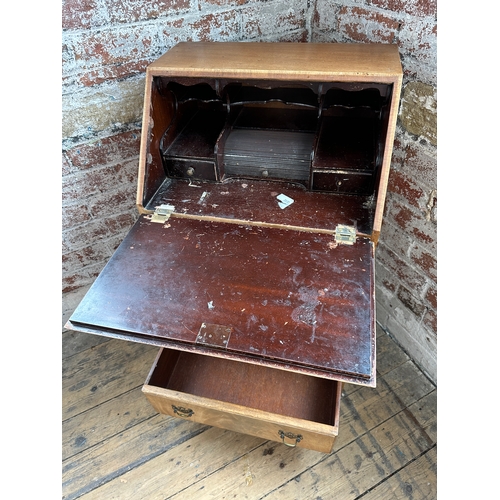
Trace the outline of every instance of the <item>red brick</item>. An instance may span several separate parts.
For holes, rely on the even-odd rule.
[[[62,0],[62,28],[67,30],[74,29],[86,29],[106,24],[108,21],[107,9],[105,4],[107,0]]]
[[[423,292],[427,281],[426,277],[412,267],[389,248],[381,241],[377,250],[377,259],[399,279],[401,283],[418,294]]]
[[[66,153],[75,171],[96,167],[138,156],[140,148],[140,130],[134,130],[125,132],[90,143],[79,145],[67,151]]]
[[[110,217],[106,221],[108,232],[109,237],[114,237],[119,231],[123,232],[123,236],[122,239],[129,230],[135,221],[135,211],[132,211],[132,213],[125,213]]]
[[[417,239],[420,243],[434,246],[437,238],[436,225],[426,219],[424,214],[396,201],[391,204],[391,210],[386,216],[386,218],[392,221],[407,234]]]
[[[122,214],[114,215],[98,220],[94,220],[82,226],[68,230],[63,234],[66,246],[73,251],[84,247],[88,245],[90,241],[94,242],[101,239],[108,239],[114,237],[121,232],[123,237],[133,224],[135,220],[131,213],[124,213]]]
[[[382,286],[386,289],[392,293],[395,293],[397,289],[399,283],[396,283],[395,275],[379,262],[378,258],[376,261],[376,269],[375,273],[377,284]]]
[[[72,249],[64,239],[63,237],[62,244],[62,255],[64,255],[72,251]]]
[[[214,6],[240,6],[246,4],[251,0],[199,0],[199,6],[200,10],[213,7]]]
[[[402,172],[393,169],[390,173],[388,187],[388,191],[400,195],[412,206],[423,210],[426,204],[426,197],[422,187],[418,186],[411,177]]]
[[[404,170],[408,172],[411,171],[412,175],[418,176],[420,183],[424,183],[433,188],[437,186],[437,163],[436,158],[430,156],[422,149],[410,144],[406,148],[404,162]]]
[[[135,75],[144,73],[148,64],[152,63],[152,58],[135,61],[131,61],[123,64],[110,66],[105,66],[95,70],[87,71],[80,75],[78,81],[86,87],[94,85],[98,85],[102,83]]]
[[[70,80],[72,76],[65,76],[73,71],[74,61],[74,54],[71,45],[72,44],[64,43],[62,45],[62,73],[63,77],[62,80],[64,85],[66,80]]]
[[[430,285],[425,296],[425,298],[434,310],[437,310],[437,289],[435,285]]]
[[[437,264],[436,257],[418,245],[417,245],[412,248],[410,257],[413,262],[430,278],[435,281],[437,278]]]
[[[314,4],[314,9],[311,21],[312,28],[328,32],[337,32],[338,28],[338,7],[332,4],[331,0],[317,0]]]
[[[303,8],[294,8],[294,7],[278,9],[265,3],[260,3],[242,10],[242,34],[244,38],[263,38],[271,36],[276,37],[278,33],[288,33],[295,30],[301,30],[305,29],[305,14]]]
[[[72,271],[70,275],[63,276],[62,285],[63,285],[62,292],[67,293],[78,289],[82,287],[87,286],[93,283],[102,269],[104,268],[105,262],[99,262],[92,266],[88,267],[84,269],[77,269]]]
[[[404,54],[410,55],[417,60],[420,64],[424,64],[428,65],[427,70],[435,71],[437,46],[437,27],[433,18],[431,19],[423,18],[421,19],[415,18],[403,19],[398,34],[398,44],[400,51]]]
[[[419,299],[414,296],[406,287],[400,286],[397,293],[397,297],[406,308],[410,310],[414,314],[417,319],[422,318],[426,311],[426,308]]]
[[[277,21],[277,25],[278,29],[282,30],[284,29],[288,30],[297,29],[304,29],[305,27],[304,11],[302,9],[298,11],[290,13],[286,15],[282,15],[278,16]]]
[[[309,35],[307,30],[305,29],[301,29],[303,30],[295,31],[292,33],[285,33],[279,36],[276,40],[276,42],[295,42],[304,43],[308,42]]]
[[[64,206],[63,208],[62,225],[62,229],[65,230],[78,225],[88,222],[91,218],[88,207],[87,207],[86,203],[78,203],[74,205]]]
[[[90,70],[96,67],[113,65],[128,64],[132,61],[152,59],[153,46],[155,42],[156,30],[147,25],[140,25],[133,28],[121,26],[97,31],[90,31],[81,33],[74,43],[75,62],[82,68],[86,70]]]
[[[237,11],[226,11],[221,13],[205,15],[196,21],[188,23],[189,29],[194,32],[193,39],[201,41],[216,41],[230,38],[233,34],[238,32],[239,28],[238,15]]]
[[[108,0],[108,6],[110,22],[111,24],[120,22],[127,23],[151,19],[155,19],[164,16],[183,10],[188,10],[190,6],[190,0],[156,0],[153,2],[145,2],[142,0]]]
[[[393,225],[388,221],[386,217],[382,226],[382,232],[381,230],[380,240],[398,255],[408,255],[409,250],[413,243],[412,239],[403,231],[399,230],[397,226]]]
[[[437,13],[437,4],[436,0],[368,0],[368,4],[392,11],[396,13],[406,13],[415,16],[435,16]]]
[[[384,15],[379,12],[375,12],[357,7],[342,7],[339,12],[339,32],[343,34],[354,41],[367,43],[368,42],[393,42],[396,34],[399,28],[399,22],[392,18]]]
[[[106,227],[105,221],[95,220],[91,220],[90,222],[81,226],[71,228],[63,233],[64,243],[71,252],[84,247],[92,241],[93,242],[100,239],[104,239],[110,235]]]
[[[391,162],[391,169],[397,169],[402,167],[404,163],[404,160],[406,156],[406,148],[402,142],[400,137],[397,134],[394,141]]]
[[[129,164],[118,164],[85,171],[81,174],[63,177],[62,186],[62,195],[63,203],[68,204],[101,193],[114,191],[117,185],[127,183],[135,182],[136,173],[135,169],[132,171]]]
[[[136,182],[123,186],[118,186],[114,192],[104,194],[100,196],[93,197],[89,202],[89,210],[94,218],[98,219],[106,216],[106,214],[118,212],[134,208],[136,199]]]
[[[102,242],[98,242],[67,254],[62,257],[62,267],[63,273],[70,273],[76,269],[81,269],[89,265],[94,265],[98,262],[104,262],[110,258],[111,254],[107,246]]]

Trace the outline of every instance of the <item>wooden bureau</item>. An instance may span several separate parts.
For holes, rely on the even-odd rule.
[[[140,216],[67,323],[69,329],[160,346],[160,351],[142,390],[158,412],[324,452],[331,452],[338,429],[342,383],[376,386],[374,258],[381,227],[400,95],[402,73],[397,46],[380,44],[333,44],[181,42],[147,68],[137,198]]]

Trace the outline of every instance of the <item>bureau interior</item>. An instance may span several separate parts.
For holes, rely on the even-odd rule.
[[[157,130],[161,135],[159,150],[165,177],[184,178],[220,182],[231,178],[276,179],[298,182],[310,190],[362,195],[376,194],[377,177],[381,167],[387,127],[392,86],[387,84],[330,82],[243,81],[232,80],[154,77],[153,88],[162,98],[155,101],[164,111],[156,109],[156,115],[162,114],[163,130]]]
[[[159,387],[171,390],[286,416],[308,420],[334,426],[338,403],[336,399],[338,381],[325,379],[249,363],[243,363],[223,358],[207,356],[201,354],[163,349],[147,385]]]

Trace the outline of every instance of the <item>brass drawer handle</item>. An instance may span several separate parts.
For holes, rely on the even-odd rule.
[[[297,435],[290,432],[285,433],[284,431],[280,430],[279,429],[278,434],[282,440],[283,444],[290,447],[295,447],[303,438],[302,434],[297,434]],[[289,439],[295,440],[295,444],[292,444],[285,442],[285,437]]]
[[[186,418],[191,417],[194,413],[195,412],[191,409],[186,408],[179,406],[172,405],[172,410],[173,408],[174,413],[181,417]]]

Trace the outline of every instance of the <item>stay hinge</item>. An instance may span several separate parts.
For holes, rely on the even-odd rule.
[[[163,204],[157,207],[156,207],[155,211],[152,216],[151,221],[152,222],[163,223],[169,219],[170,215],[174,212],[175,208],[173,205],[169,205]]]
[[[353,227],[340,224],[336,226],[335,233],[335,240],[337,244],[353,245],[356,241],[356,229]]]

